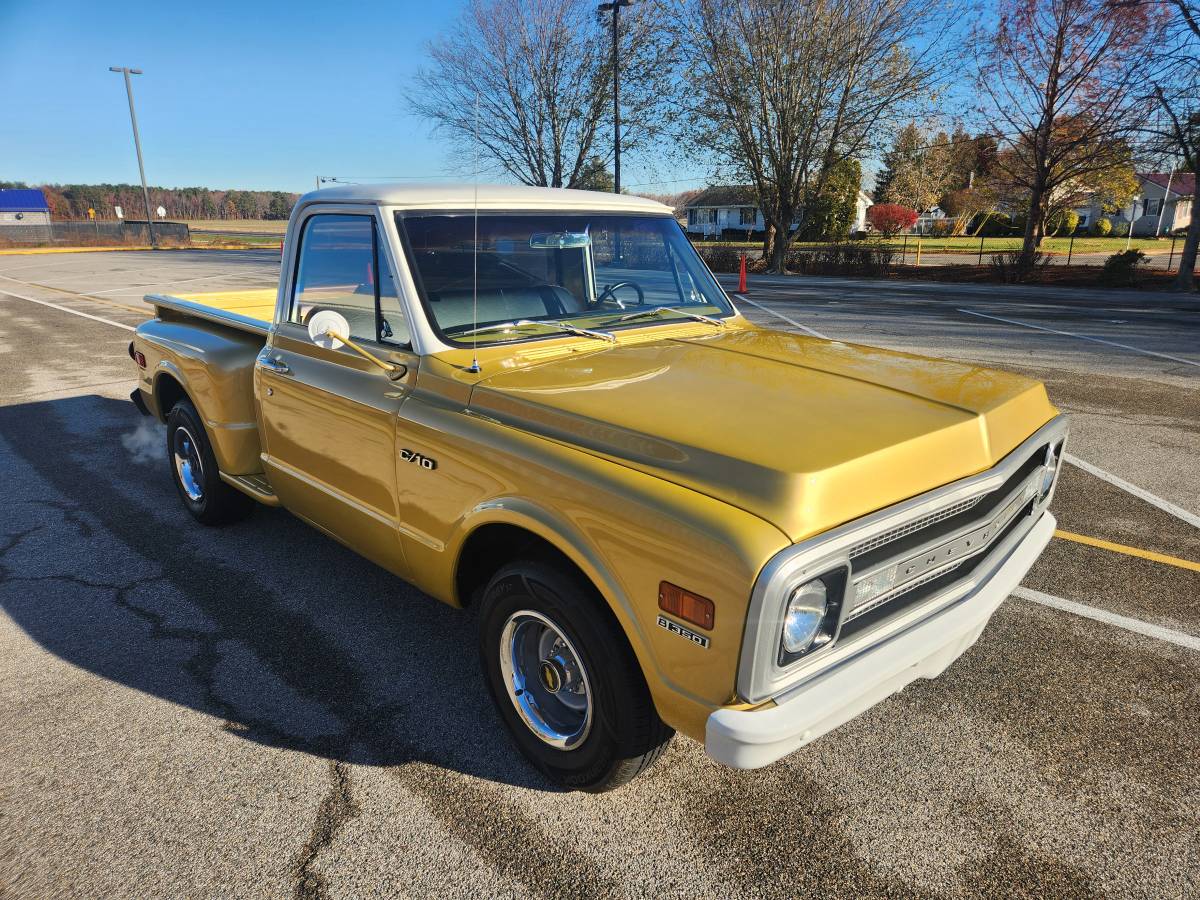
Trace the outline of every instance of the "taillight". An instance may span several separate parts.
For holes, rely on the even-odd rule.
[[[715,618],[715,606],[711,600],[692,593],[673,584],[662,581],[659,590],[659,608],[664,611],[707,630],[712,630]]]

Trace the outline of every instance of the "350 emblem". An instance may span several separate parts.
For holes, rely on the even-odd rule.
[[[710,645],[710,640],[706,637],[696,633],[661,615],[656,618],[658,626],[667,630],[672,633],[682,637],[691,641],[699,647],[707,649]]]
[[[407,449],[401,449],[399,453],[401,460],[418,465],[423,468],[429,470],[433,470],[437,468],[437,461],[415,451]]]

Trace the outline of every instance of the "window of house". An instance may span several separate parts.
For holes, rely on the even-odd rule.
[[[752,226],[756,224],[757,216],[757,209],[753,207],[742,207],[740,211],[740,224],[744,226]]]
[[[374,218],[368,215],[319,214],[308,218],[303,230],[289,321],[304,326],[319,309],[332,309],[346,317],[353,338],[406,345],[410,342],[409,330],[400,302],[394,276],[381,246]]]

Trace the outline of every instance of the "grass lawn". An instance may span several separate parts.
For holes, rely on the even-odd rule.
[[[898,250],[906,248],[908,253],[915,253],[919,240],[922,253],[979,253],[981,239],[969,237],[939,237],[908,235],[906,240],[902,235],[887,241],[880,239],[867,239],[850,243],[868,246],[890,246]],[[1109,255],[1126,249],[1126,238],[1082,236],[1074,239],[1073,254],[1098,253]],[[1133,249],[1139,249],[1149,254],[1170,252],[1172,242],[1170,238],[1135,238],[1128,245]],[[1020,238],[983,238],[983,254],[1021,249]],[[1066,236],[1043,239],[1041,250],[1048,253],[1067,255],[1070,240]],[[759,249],[762,242],[730,242],[725,245],[738,248]],[[798,249],[824,247],[826,242],[797,242],[792,245]],[[1180,251],[1182,244],[1182,239],[1176,243],[1176,252]],[[706,246],[698,242],[697,246]]]
[[[247,232],[272,232],[283,234],[287,226],[287,220],[184,220],[191,228],[209,230]]]

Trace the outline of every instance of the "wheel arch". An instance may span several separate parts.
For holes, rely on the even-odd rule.
[[[195,404],[185,383],[186,379],[178,369],[162,365],[155,376],[153,386],[153,396],[159,419],[165,423],[167,417],[171,410],[178,401],[185,398]]]
[[[658,670],[629,598],[601,556],[571,524],[535,503],[522,498],[506,498],[492,501],[477,508],[464,521],[461,533],[463,537],[454,553],[454,598],[457,605],[467,607],[501,567],[519,556],[509,555],[513,550],[548,556],[570,566],[593,587],[617,622],[634,652],[644,676],[651,685],[659,681]]]

